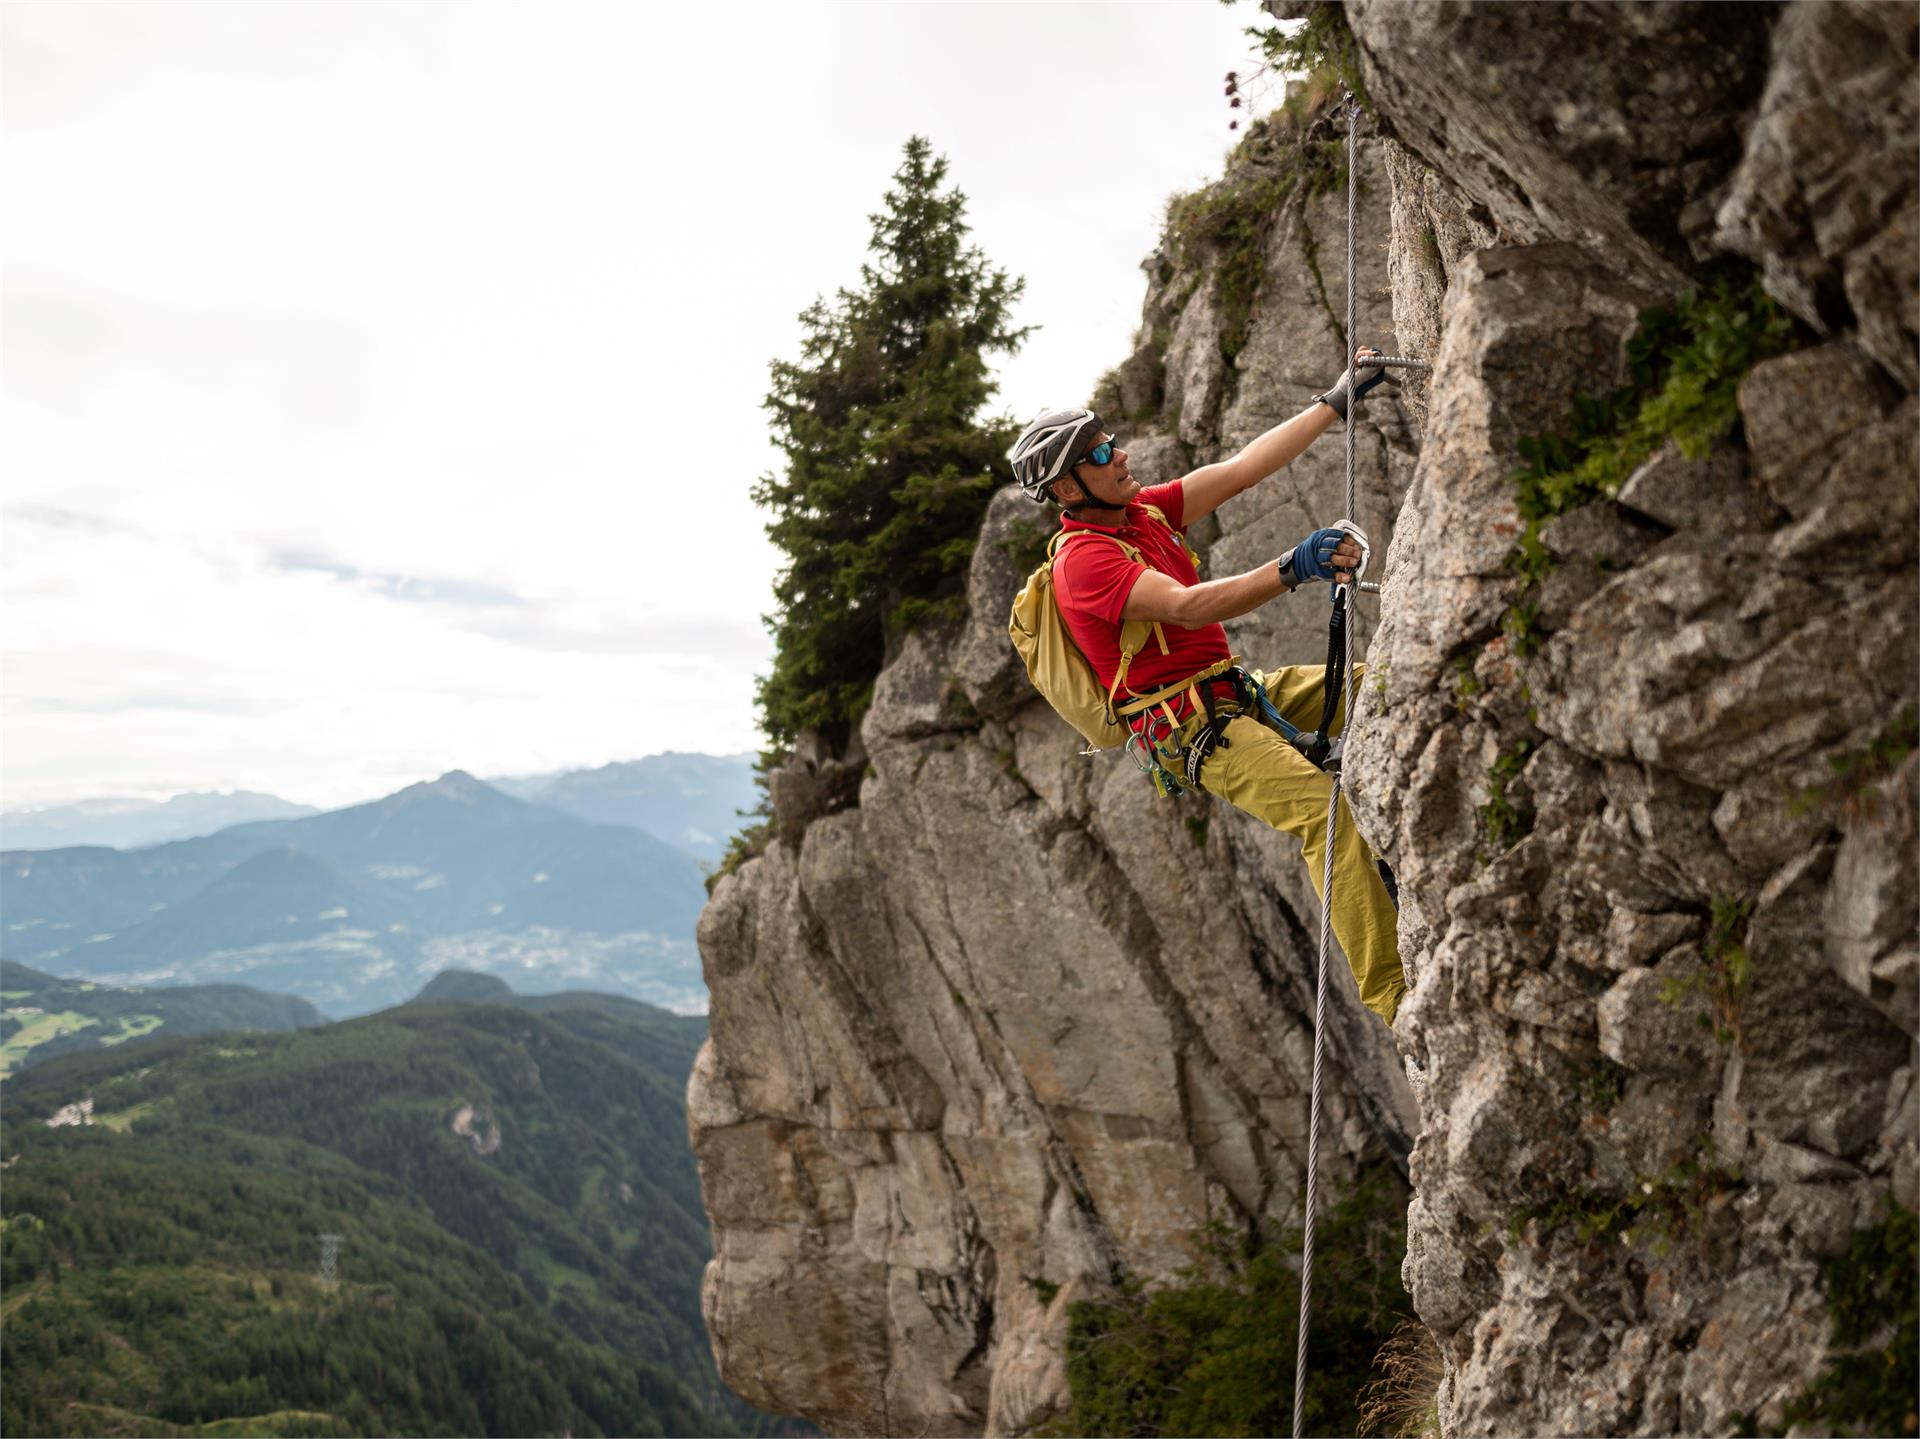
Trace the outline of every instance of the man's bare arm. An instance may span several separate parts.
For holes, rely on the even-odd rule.
[[[1338,418],[1334,410],[1323,402],[1315,402],[1311,407],[1254,439],[1236,455],[1194,471],[1184,478],[1182,524],[1188,527],[1234,496],[1245,491],[1295,459]]]
[[[1330,388],[1341,393],[1319,397],[1310,408],[1257,437],[1233,457],[1192,472],[1184,479],[1182,525],[1188,527],[1235,495],[1243,492],[1291,462],[1341,414],[1346,404],[1344,397],[1352,369]],[[1354,368],[1364,369],[1363,358],[1380,354],[1372,346],[1363,346],[1355,353]],[[1373,377],[1360,385],[1362,395],[1378,382],[1382,371],[1377,368],[1366,372]]]
[[[1140,574],[1122,610],[1122,619],[1138,619],[1194,628],[1247,614],[1286,590],[1275,564],[1269,563],[1239,576],[1185,586],[1151,568]]]
[[[1242,575],[1186,586],[1149,567],[1135,581],[1122,611],[1122,620],[1140,619],[1192,629],[1245,615],[1287,590],[1276,563],[1270,562]],[[1336,578],[1343,581],[1351,577],[1349,566],[1358,565],[1361,555],[1356,541],[1344,537],[1333,553]]]

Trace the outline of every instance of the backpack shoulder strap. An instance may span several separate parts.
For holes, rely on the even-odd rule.
[[[1161,509],[1153,505],[1142,505],[1143,510],[1164,526],[1175,542],[1191,556],[1191,548],[1184,534],[1179,530],[1172,527],[1165,514]]]
[[[1057,532],[1049,543],[1048,556],[1050,561],[1056,559],[1066,540],[1082,536],[1107,540],[1119,546],[1129,559],[1137,563],[1153,567],[1139,549],[1116,535],[1090,530],[1062,531]]]
[[[1121,625],[1120,662],[1107,697],[1107,716],[1110,723],[1117,723],[1113,708],[1116,697],[1123,688],[1132,693],[1125,683],[1132,659],[1150,634],[1163,654],[1171,652],[1162,625],[1158,622],[1130,621]],[[1157,570],[1137,547],[1114,535],[1099,531],[1085,530],[1068,531],[1062,530],[1050,539],[1048,568],[1051,569],[1067,540],[1082,536],[1107,540],[1117,545],[1133,562]],[[1164,516],[1152,507],[1146,508],[1164,523]],[[1129,633],[1137,629],[1137,636]]]

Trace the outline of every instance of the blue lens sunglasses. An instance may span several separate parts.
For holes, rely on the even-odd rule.
[[[1095,446],[1075,464],[1090,464],[1096,467],[1103,467],[1111,462],[1116,441],[1110,439]]]

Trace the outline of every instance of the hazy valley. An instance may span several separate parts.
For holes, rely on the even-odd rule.
[[[36,969],[119,986],[239,983],[308,999],[336,1019],[403,1001],[435,973],[453,967],[506,974],[521,988],[592,988],[639,998],[685,1014],[706,1007],[692,933],[704,896],[704,874],[753,791],[749,757],[659,756],[625,765],[503,781],[516,795],[456,771],[373,802],[334,811],[228,825],[214,832],[127,851],[92,844],[0,855],[1,955]]]

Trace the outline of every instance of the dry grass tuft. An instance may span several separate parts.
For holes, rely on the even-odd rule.
[[[1431,1332],[1417,1320],[1403,1322],[1374,1357],[1373,1368],[1376,1377],[1359,1392],[1360,1433],[1391,1439],[1425,1439],[1441,1435],[1437,1397],[1446,1370]]]

